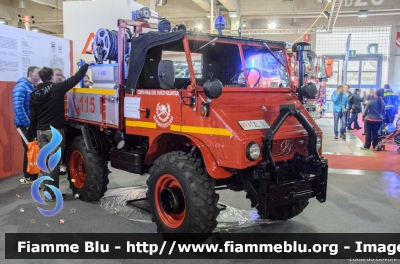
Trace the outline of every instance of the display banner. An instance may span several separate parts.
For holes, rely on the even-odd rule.
[[[346,84],[347,82],[347,76],[348,64],[350,52],[350,46],[351,38],[351,34],[349,34],[347,39],[346,46],[345,55],[345,59],[343,63],[342,74],[342,84]]]
[[[62,69],[65,76],[69,78],[70,68],[70,44],[69,40],[13,27],[4,25],[0,25],[0,81],[8,81],[15,82],[20,78],[26,75],[28,67],[32,66],[58,68]]]
[[[197,243],[206,239],[205,234],[174,234],[164,235],[160,234],[126,233],[33,233],[5,233],[5,259],[12,259],[205,259],[340,259],[346,259],[352,261],[395,261],[400,258],[400,234],[387,233],[383,234],[372,233],[370,234],[346,233],[341,234],[317,233],[296,234],[284,233],[215,233],[203,243]]]

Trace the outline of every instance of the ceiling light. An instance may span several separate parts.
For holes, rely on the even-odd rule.
[[[360,10],[359,13],[358,17],[363,18],[367,17],[368,15],[368,10]]]
[[[269,23],[268,25],[268,29],[276,29],[276,23]]]
[[[155,1],[156,5],[161,6],[162,6],[167,4],[167,0],[157,0]]]
[[[37,27],[31,27],[31,31],[35,32],[39,32],[39,28]]]
[[[198,29],[202,30],[203,29],[203,25],[201,24],[200,24],[196,26]]]
[[[19,3],[19,8],[21,9],[25,9],[25,0],[20,0]]]
[[[243,26],[245,29],[246,25],[246,21],[243,21]]]
[[[234,18],[238,17],[237,16],[237,12],[235,11],[231,12],[229,12],[229,17]]]
[[[2,18],[0,18],[0,24],[8,25],[7,24],[7,23],[6,19]]]
[[[329,19],[330,15],[331,14],[327,11],[324,11],[323,14],[324,17],[328,19]]]
[[[332,0],[326,0],[330,3],[332,3]]]

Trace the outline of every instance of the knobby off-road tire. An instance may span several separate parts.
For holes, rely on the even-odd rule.
[[[268,217],[261,217],[261,215],[260,214],[260,218],[264,219],[277,220],[287,220],[297,216],[298,215],[306,208],[309,203],[308,200],[304,200],[306,201],[301,201],[291,204],[284,206],[274,208],[270,210],[269,215]],[[251,202],[253,207],[256,205],[256,201],[248,194],[246,196]],[[259,211],[259,208],[256,209]]]
[[[108,162],[103,154],[95,153],[91,153],[87,151],[84,140],[82,136],[78,136],[73,139],[72,144],[68,151],[67,162],[68,160],[68,179],[70,183],[70,187],[72,190],[74,195],[80,195],[76,197],[86,202],[95,201],[104,196],[104,194],[107,190],[107,186],[109,182],[108,177],[109,171],[107,166]]]
[[[219,209],[217,203],[219,199],[219,195],[215,193],[215,180],[208,175],[202,164],[202,160],[184,152],[178,151],[164,154],[154,161],[153,165],[149,172],[150,176],[147,181],[148,189],[147,196],[150,203],[152,214],[152,221],[156,223],[158,232],[166,234],[171,233],[199,233],[211,235],[217,224],[216,219],[219,213]],[[200,239],[207,239],[204,236]]]
[[[273,220],[287,220],[292,218],[295,217],[301,213],[309,203],[307,199],[306,201],[302,201],[296,202],[295,203],[280,207],[274,208],[270,211],[268,219]]]

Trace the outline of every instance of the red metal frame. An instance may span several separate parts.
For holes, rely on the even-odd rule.
[[[131,26],[134,27],[134,37],[138,37],[141,32],[142,34],[142,29],[145,28],[151,28],[155,29],[157,28],[157,24],[149,23],[145,21],[137,21],[131,20],[121,19],[119,20],[118,21],[118,50],[124,50],[125,38],[125,30],[127,26]],[[125,64],[124,59],[124,52],[119,52],[118,55],[118,80],[119,86],[120,88],[124,88],[125,83],[124,72],[125,74],[124,68]]]
[[[196,80],[194,74],[193,75],[194,71],[193,64],[191,56],[189,42],[187,37],[186,34],[183,38],[183,44],[187,61],[188,63],[188,67],[191,74],[190,75],[191,85],[194,87],[196,87]]]

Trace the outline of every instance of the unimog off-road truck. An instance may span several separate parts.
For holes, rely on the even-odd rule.
[[[244,191],[252,207],[256,208],[261,218],[277,220],[289,219],[301,213],[313,196],[323,203],[326,198],[328,164],[321,154],[322,132],[310,116],[298,98],[315,97],[316,87],[311,84],[301,85],[296,90],[290,80],[291,72],[284,42],[260,40],[250,38],[205,34],[188,31],[182,26],[176,31],[165,30],[142,33],[143,28],[158,29],[156,25],[136,16],[136,20],[118,20],[118,33],[100,29],[95,39],[94,49],[97,61],[101,63],[113,56],[117,63],[99,64],[91,68],[96,89],[75,88],[67,94],[65,114],[68,124],[66,160],[71,188],[82,200],[91,201],[99,199],[107,189],[109,171],[107,165],[109,161],[112,167],[133,173],[131,177],[147,177],[148,196],[154,221],[161,233],[211,233],[217,225],[219,189],[229,189],[235,191]],[[296,43],[293,48],[301,65],[311,46],[304,43]],[[126,27],[133,27],[133,36],[126,34]],[[253,63],[256,57],[263,61],[258,64]],[[304,75],[304,70],[300,68],[300,75]]]

